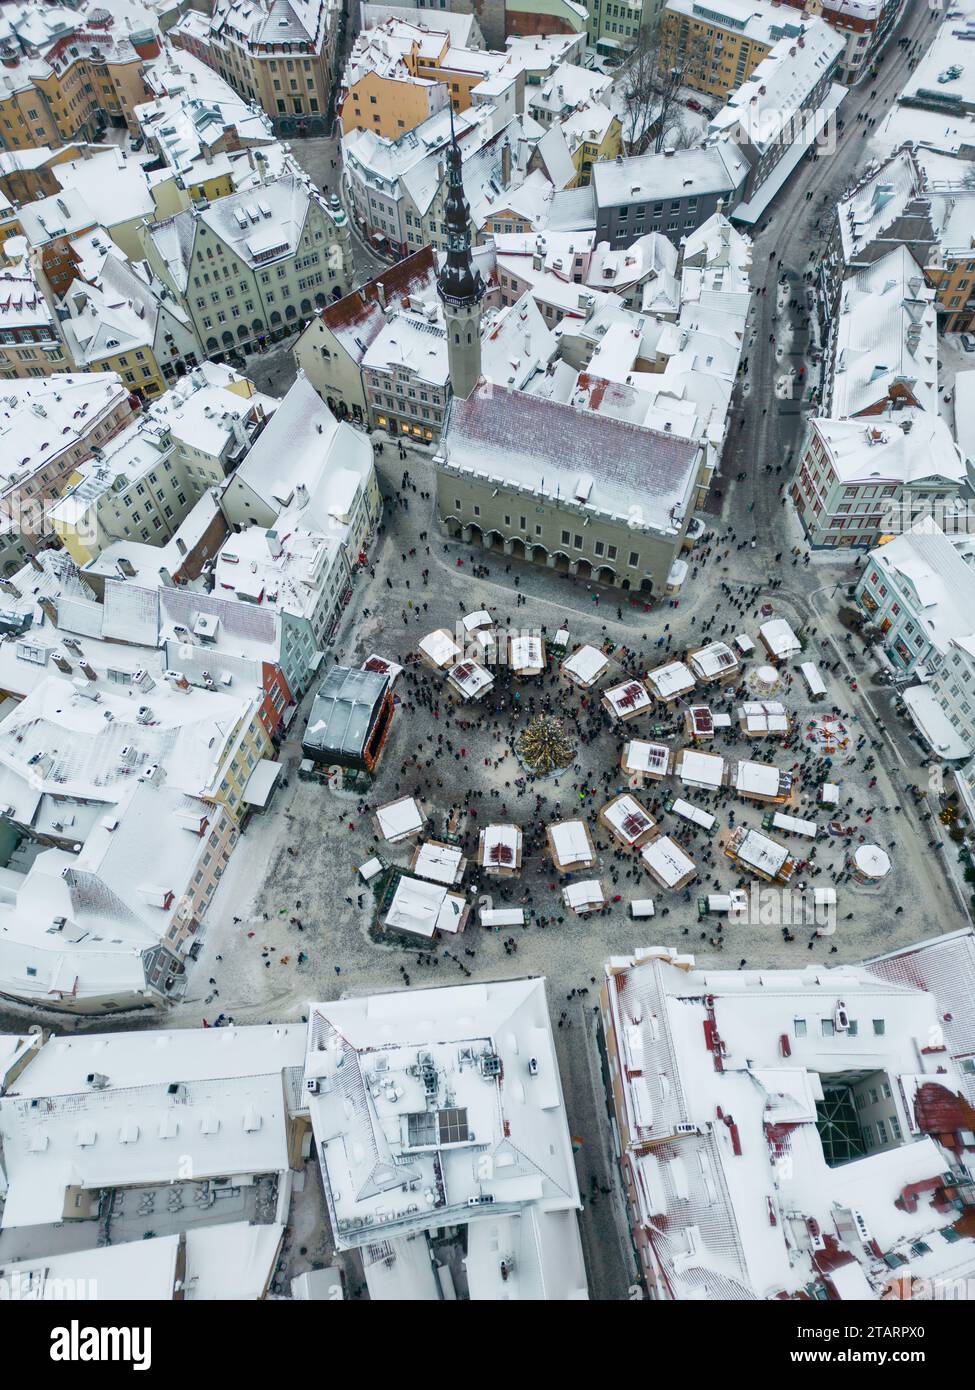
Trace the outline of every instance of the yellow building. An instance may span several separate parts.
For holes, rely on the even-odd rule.
[[[969,236],[967,245],[956,247],[936,247],[932,255],[932,262],[925,267],[925,272],[935,291],[941,330],[947,333],[975,331],[975,241]]]
[[[127,39],[119,42],[87,32],[63,37],[44,54],[46,72],[27,56],[4,64],[7,93],[0,101],[0,149],[13,150],[62,145],[70,141],[95,139],[107,124],[127,127],[133,135],[139,133],[133,110],[149,96],[143,78],[145,59],[158,56],[159,48],[155,39],[136,48]]]
[[[190,9],[169,32],[170,41],[212,67],[236,92],[258,103],[270,117],[323,117],[327,111],[332,79],[336,25],[334,7],[325,0],[316,0],[280,11],[275,7],[241,9],[235,0],[215,0],[212,17]]]
[[[470,108],[473,92],[487,80],[496,79],[508,67],[513,86],[518,78],[504,53],[452,46],[448,33],[422,29],[401,19],[389,19],[376,28],[361,33],[347,65],[339,108],[344,131],[367,129],[385,138],[396,139],[450,103],[456,113]]]
[[[661,13],[660,44],[662,69],[673,67],[682,71],[684,84],[722,102],[746,80],[779,39],[801,31],[801,17],[787,8],[762,1],[744,6],[737,0],[730,0],[724,5],[704,6],[693,0],[670,0]]]
[[[592,165],[598,161],[615,160],[622,151],[622,127],[619,119],[599,103],[593,103],[561,124],[577,174],[570,187],[590,184]]]
[[[382,137],[395,140],[407,130],[411,130],[446,104],[446,95],[439,81],[414,78],[401,64],[394,73],[384,74],[374,70],[366,71],[340,98],[339,114],[344,132],[356,129],[367,129]]]

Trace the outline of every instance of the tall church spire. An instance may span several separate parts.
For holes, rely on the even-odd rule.
[[[473,265],[469,208],[463,186],[461,152],[457,143],[451,106],[451,138],[446,157],[447,190],[444,202],[444,220],[447,238],[447,252],[438,277],[438,292],[443,304],[447,332],[449,373],[453,394],[467,399],[480,380],[480,306],[486,289],[481,277]]]

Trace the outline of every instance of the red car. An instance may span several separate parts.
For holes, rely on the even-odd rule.
[[[702,105],[696,98],[689,98],[686,103],[687,108],[692,111],[698,113],[702,111]]]

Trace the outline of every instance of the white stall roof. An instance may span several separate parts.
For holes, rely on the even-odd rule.
[[[461,654],[461,649],[446,630],[440,629],[432,632],[421,638],[418,644],[420,651],[430,659],[435,665],[443,667],[455,662]]]
[[[619,717],[629,716],[649,707],[652,702],[649,694],[642,682],[632,679],[605,691],[603,696],[611,705],[615,714]]]
[[[789,857],[789,850],[756,830],[749,829],[738,844],[736,854],[739,861],[773,877],[777,875]]]
[[[793,654],[802,650],[802,645],[790,625],[785,619],[775,618],[761,625],[759,631],[764,642],[770,653],[780,658]]]
[[[639,740],[632,740],[626,745],[625,758],[627,767],[635,771],[642,771],[663,776],[667,773],[670,756],[670,750],[666,745]]]
[[[587,880],[567,885],[563,890],[563,898],[567,906],[577,910],[586,907],[592,907],[604,904],[605,896],[601,882],[597,880]]]
[[[413,866],[413,872],[422,878],[449,885],[456,881],[463,856],[462,850],[458,847],[437,842],[426,842],[420,848]]]
[[[776,767],[743,759],[737,764],[736,781],[736,789],[742,794],[772,797],[778,795],[779,783],[779,771]]]
[[[696,868],[694,862],[669,836],[662,836],[644,846],[640,854],[649,869],[653,871],[661,882],[672,887]]]
[[[685,748],[679,756],[680,762],[678,774],[686,784],[715,790],[721,786],[725,770],[725,760],[718,755],[706,753],[693,749]]]
[[[518,670],[544,667],[544,651],[541,637],[533,634],[518,634],[510,637],[510,648],[509,663],[513,669]]]
[[[494,678],[486,668],[473,661],[463,661],[452,667],[447,676],[448,681],[466,698],[474,698],[494,684]]]
[[[624,794],[605,807],[602,812],[606,820],[624,839],[631,843],[652,828],[656,822],[633,796]]]
[[[380,830],[385,839],[394,840],[419,831],[425,822],[418,803],[411,797],[405,797],[376,809],[376,815]]]
[[[394,684],[403,670],[402,666],[383,656],[373,653],[362,663],[361,670],[389,676],[390,686]]]
[[[592,850],[584,821],[573,820],[555,824],[550,827],[550,833],[555,850],[560,863],[567,864],[587,860],[592,857]]]
[[[582,645],[563,662],[563,670],[579,684],[590,685],[596,681],[608,667],[608,660],[598,648],[590,645]]]
[[[662,699],[668,699],[693,689],[697,683],[690,669],[683,662],[672,662],[648,672],[648,680]]]
[[[451,893],[442,885],[403,875],[399,881],[385,919],[386,926],[429,938],[438,930],[454,933],[458,931],[465,901],[462,895]]]
[[[493,620],[490,614],[485,610],[479,610],[466,615],[463,619],[463,624],[466,631],[471,633],[481,628],[492,626]]]

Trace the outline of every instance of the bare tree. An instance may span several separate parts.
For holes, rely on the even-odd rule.
[[[642,154],[651,148],[658,153],[666,144],[685,149],[693,140],[693,135],[678,118],[684,106],[681,91],[690,78],[703,76],[707,49],[706,40],[694,39],[682,46],[665,41],[662,22],[659,17],[654,23],[642,28],[620,78],[623,94],[623,140],[627,154]]]

